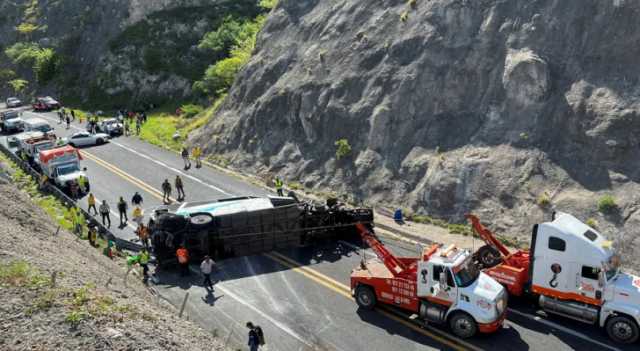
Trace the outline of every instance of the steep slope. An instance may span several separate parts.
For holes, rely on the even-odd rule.
[[[7,177],[0,168],[0,197],[3,201],[0,211],[0,302],[0,349],[7,350],[227,350],[221,342],[195,325],[177,317],[175,312],[156,305],[154,298],[134,275],[129,275],[128,284],[123,281],[126,266],[123,260],[112,261],[98,251],[63,230],[56,236],[56,227],[45,212],[33,204],[25,194],[15,190],[15,186],[7,181]],[[52,272],[56,272],[55,285],[51,281]]]
[[[636,62],[640,49],[640,24],[636,19],[640,3],[621,0],[478,0],[394,0],[362,1],[280,0],[259,37],[254,57],[240,74],[216,118],[191,137],[193,142],[205,144],[207,152],[227,157],[233,165],[250,169],[256,173],[273,172],[312,188],[328,188],[374,202],[406,206],[414,210],[460,222],[466,212],[475,211],[501,231],[528,234],[532,224],[548,216],[550,207],[573,213],[582,218],[595,217],[606,233],[626,233],[626,241],[638,246],[638,165],[638,70]],[[613,193],[619,207],[606,216],[599,214],[596,201],[604,193]],[[345,138],[353,150],[338,160],[335,141]]]
[[[72,0],[18,0],[0,2],[0,71],[0,95],[14,94],[6,83],[14,79],[23,79],[29,82],[24,94],[50,93],[62,97],[66,104],[92,103],[92,107],[109,109],[163,104],[167,99],[180,100],[192,97],[192,83],[203,76],[206,67],[225,55],[197,47],[206,32],[215,30],[228,15],[238,19],[254,18],[261,10],[256,0],[174,0],[104,0],[89,4],[85,2]],[[50,49],[53,54],[47,62],[44,74],[33,68],[38,64],[25,55],[22,61],[12,64],[14,60],[3,52],[17,43],[35,45],[36,49]]]

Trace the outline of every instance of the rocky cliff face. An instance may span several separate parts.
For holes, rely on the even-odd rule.
[[[459,222],[471,210],[502,231],[527,234],[531,224],[543,220],[551,207],[585,218],[594,217],[606,233],[625,233],[627,242],[638,244],[638,205],[640,108],[637,59],[640,55],[639,2],[620,0],[476,0],[383,0],[371,1],[281,0],[259,37],[255,55],[241,73],[217,117],[191,138],[195,142],[207,144],[206,151],[227,156],[235,166],[251,168],[255,173],[274,172],[309,187],[328,188],[352,194],[357,198],[402,206]],[[612,193],[620,208],[607,216],[599,214],[596,200],[605,193]],[[335,141],[346,138],[353,149],[345,158],[337,159]]]
[[[1,2],[0,7],[0,46],[3,50],[16,42],[37,42],[41,47],[53,48],[61,60],[61,69],[53,81],[45,85],[37,85],[29,67],[12,67],[1,52],[0,68],[11,68],[17,71],[17,75],[30,81],[30,88],[38,93],[47,92],[61,96],[68,102],[90,101],[108,108],[114,108],[147,102],[160,104],[169,99],[179,100],[190,96],[192,83],[202,76],[207,66],[217,59],[207,52],[198,48],[197,44],[206,32],[214,30],[226,16],[253,17],[260,11],[256,0],[217,1],[207,0],[105,0],[101,1],[49,0],[19,0]],[[25,22],[36,25],[37,29],[29,35],[21,34],[15,29]],[[10,93],[3,82],[0,93]]]

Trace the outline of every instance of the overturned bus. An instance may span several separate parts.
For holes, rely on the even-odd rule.
[[[308,244],[317,240],[339,236],[358,235],[354,224],[358,222],[373,224],[373,213],[372,209],[356,208],[348,208],[334,199],[329,199],[325,205],[315,205],[305,202],[300,202],[292,197],[238,197],[214,201],[181,203],[155,208],[150,221],[151,242],[156,256],[160,263],[174,261],[176,249],[183,244],[190,253],[191,259],[198,260],[207,255],[216,258],[223,258],[256,254],[283,248]]]

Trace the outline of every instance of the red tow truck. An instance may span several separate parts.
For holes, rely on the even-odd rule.
[[[527,294],[536,298],[541,308],[546,312],[606,328],[608,335],[616,342],[628,344],[636,342],[639,338],[640,312],[640,277],[620,272],[620,258],[612,248],[612,244],[593,228],[588,226],[569,214],[560,213],[550,222],[536,224],[533,228],[530,250],[519,250],[513,253],[497,239],[490,230],[483,226],[475,215],[467,215],[474,230],[487,243],[474,254],[477,265],[487,274],[505,286],[511,295],[520,296]]]
[[[378,304],[391,305],[415,314],[420,322],[429,323],[448,324],[455,335],[462,338],[468,338],[478,333],[491,333],[501,328],[506,314],[507,294],[504,288],[495,280],[486,274],[478,271],[469,251],[459,249],[452,245],[447,248],[443,248],[437,245],[424,249],[420,257],[395,257],[364,224],[358,222],[357,227],[363,240],[377,255],[380,261],[365,261],[364,257],[359,267],[351,272],[351,292],[360,308],[372,309]]]

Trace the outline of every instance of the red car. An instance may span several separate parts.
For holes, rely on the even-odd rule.
[[[50,111],[61,108],[61,104],[56,100],[49,96],[45,96],[47,97],[39,97],[37,98],[35,103],[32,104],[34,111]]]

